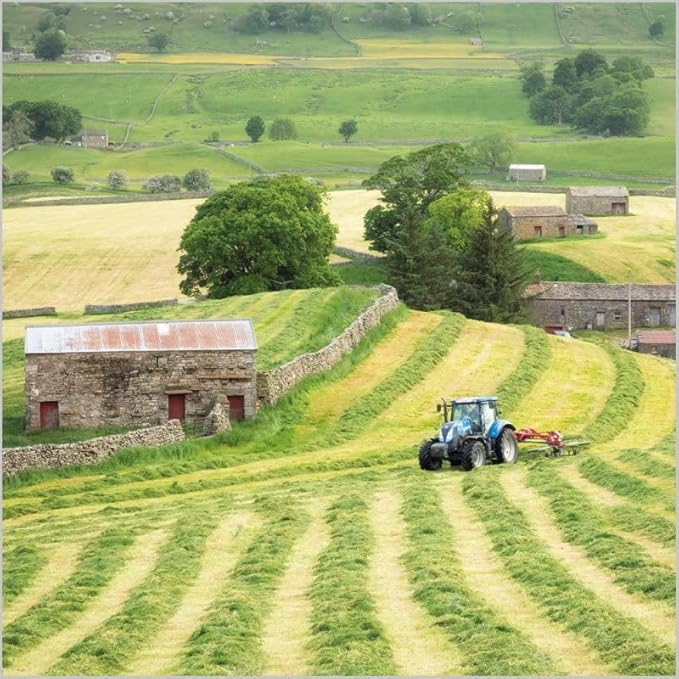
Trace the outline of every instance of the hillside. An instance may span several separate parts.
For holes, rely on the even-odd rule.
[[[155,450],[130,450],[94,467],[27,474],[4,485],[4,667],[10,672],[65,674],[172,673],[197,674],[674,674],[674,362],[620,351],[607,343],[562,340],[533,328],[485,324],[447,313],[395,311],[329,373],[308,380],[253,422],[235,426],[232,433]],[[519,425],[586,434],[594,445],[579,457],[547,459],[523,452],[516,466],[485,467],[466,475],[457,468],[434,474],[417,470],[416,446],[438,426],[433,405],[440,395],[499,394],[504,416]]]

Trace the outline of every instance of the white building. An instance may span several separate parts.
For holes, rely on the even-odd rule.
[[[507,178],[508,181],[543,181],[546,179],[547,173],[545,165],[541,164],[510,164],[509,171]]]

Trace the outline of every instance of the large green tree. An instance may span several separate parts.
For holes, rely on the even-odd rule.
[[[261,116],[256,115],[249,118],[246,124],[245,130],[247,134],[254,143],[258,142],[265,130],[265,124]]]
[[[571,99],[566,91],[560,86],[552,85],[535,96],[530,100],[529,111],[532,118],[542,124],[550,124],[561,125],[569,120],[572,104]]]
[[[382,204],[370,209],[364,217],[365,236],[375,250],[386,252],[397,235],[396,231],[407,213],[412,210],[422,219],[426,216],[429,205],[442,196],[468,183],[464,177],[472,163],[470,155],[462,144],[454,142],[431,146],[403,156],[396,156],[382,163],[376,174],[363,182],[365,188],[382,191]]]
[[[545,89],[547,82],[544,73],[544,64],[538,61],[526,65],[521,68],[522,93],[526,96],[531,97]]]
[[[25,111],[19,110],[14,110],[5,120],[3,124],[3,147],[13,149],[30,139],[33,126]]]
[[[323,208],[324,192],[299,176],[281,175],[274,178],[261,178],[233,185],[225,191],[213,195],[197,208],[196,214],[181,236],[178,272],[184,276],[179,287],[184,294],[191,295],[206,291],[211,298],[292,287],[299,288],[340,284],[340,278],[329,267],[328,258],[333,248],[337,230]]]
[[[528,282],[523,259],[523,251],[517,247],[510,230],[498,226],[492,201],[488,200],[482,224],[473,231],[469,244],[461,257],[459,277],[451,292],[448,306],[454,310],[460,311],[469,317],[491,322],[512,322],[521,319],[523,300],[523,292]]]
[[[576,65],[574,59],[564,58],[556,62],[553,72],[552,79],[552,84],[562,88],[567,92],[572,92],[578,87],[578,79]]]
[[[65,51],[68,43],[66,35],[64,31],[55,27],[56,28],[50,28],[37,36],[34,47],[34,53],[37,58],[53,61],[59,58]]]
[[[471,153],[474,159],[478,164],[488,168],[491,172],[495,172],[499,168],[506,168],[510,162],[515,149],[515,144],[509,135],[501,133],[493,133],[473,140],[470,147]]]
[[[599,75],[608,71],[608,64],[604,55],[593,49],[584,49],[575,58],[575,65],[578,78],[590,77]]]
[[[425,227],[432,229],[436,226],[443,233],[449,246],[457,253],[463,252],[468,246],[473,232],[483,223],[485,216],[490,195],[483,189],[461,188],[443,196],[431,204],[428,209],[428,216],[424,223]]]
[[[79,110],[50,100],[36,102],[20,100],[3,109],[3,114],[7,113],[7,120],[16,112],[21,112],[27,117],[31,124],[31,137],[38,141],[48,138],[58,141],[62,141],[70,136],[78,134],[82,124],[82,117]]]

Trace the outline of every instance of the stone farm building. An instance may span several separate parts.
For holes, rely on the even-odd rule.
[[[656,330],[654,331],[641,331],[636,333],[636,344],[637,350],[641,353],[648,353],[661,356],[668,358],[676,359],[676,330]]]
[[[547,173],[545,165],[541,164],[510,164],[507,179],[509,181],[542,181],[546,180]]]
[[[566,210],[570,213],[581,213],[585,215],[599,216],[608,215],[629,215],[629,193],[625,187],[619,186],[617,187],[570,187],[566,193]]]
[[[108,134],[107,130],[85,130],[83,129],[78,137],[73,138],[73,142],[74,144],[89,148],[107,148],[109,144]]]
[[[624,284],[573,283],[544,282],[528,286],[526,291],[530,316],[533,323],[539,326],[559,326],[580,329],[624,329],[628,327],[628,304],[629,286]],[[632,327],[676,326],[676,291],[674,285],[660,285],[632,284],[631,289]]]
[[[554,238],[578,235],[588,235],[596,233],[598,229],[597,224],[580,214],[567,214],[560,206],[505,206],[498,212],[498,224],[502,227],[510,229],[516,240],[524,240],[540,238]]]
[[[86,49],[76,48],[73,52],[64,56],[64,60],[68,60],[74,62],[99,63],[108,63],[112,61],[111,53],[107,50]]]
[[[207,416],[217,399],[228,398],[231,419],[252,418],[256,412],[256,341],[252,323],[248,320],[205,320],[200,321],[142,322],[73,325],[27,326],[25,338],[26,427],[30,430],[55,427],[136,426],[161,424],[171,419],[200,423]]]

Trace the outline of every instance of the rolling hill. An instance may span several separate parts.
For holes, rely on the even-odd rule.
[[[94,674],[178,673],[193,674],[674,674],[674,363],[617,349],[603,340],[563,340],[529,327],[485,324],[447,313],[426,313],[399,309],[328,373],[308,379],[257,419],[211,439],[196,439],[157,450],[129,450],[96,466],[29,473],[4,483],[4,668],[11,673]],[[465,475],[458,467],[433,474],[416,469],[416,445],[436,430],[434,403],[441,395],[499,394],[504,416],[521,426],[547,427],[589,436],[593,447],[576,458],[548,459],[523,451],[518,465],[486,467]],[[248,316],[269,304],[264,297],[240,302],[239,313]],[[259,325],[260,342],[268,333]]]

